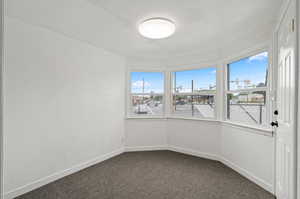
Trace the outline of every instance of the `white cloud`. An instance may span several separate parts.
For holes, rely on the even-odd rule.
[[[132,83],[132,87],[136,89],[141,88],[143,87],[143,81],[139,80],[141,81],[137,81]],[[148,87],[152,86],[151,85],[149,82],[145,81],[144,82],[144,87]]]
[[[216,74],[216,70],[212,70],[214,71],[211,71],[211,74]]]
[[[266,52],[261,53],[250,57],[249,58],[248,60],[251,61],[249,62],[256,60],[262,60],[268,57],[268,53]]]

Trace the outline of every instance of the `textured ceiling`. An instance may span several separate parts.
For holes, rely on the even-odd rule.
[[[236,46],[243,46],[248,47],[252,44],[257,44],[269,40],[271,36],[281,4],[282,0],[190,0],[186,1],[180,0],[49,0],[45,1],[35,0],[28,0],[24,1],[16,0],[6,0],[6,15],[17,18],[28,23],[42,26],[47,28],[90,43],[99,47],[130,57],[139,57],[151,59],[189,55],[214,54],[222,53]],[[174,20],[177,26],[176,32],[172,37],[161,40],[151,40],[143,38],[137,31],[137,25],[140,21],[151,17],[165,17]]]

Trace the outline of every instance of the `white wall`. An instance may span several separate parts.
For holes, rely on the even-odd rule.
[[[139,150],[143,150],[162,149],[167,146],[167,134],[166,130],[167,120],[161,119],[127,119],[125,122],[125,128],[126,140],[125,144],[126,150],[130,151]]]
[[[61,172],[79,165],[100,160],[113,152],[121,152],[123,146],[122,139],[124,139],[124,94],[125,62],[123,58],[82,42],[40,27],[27,24],[13,18],[5,17],[5,57],[4,80],[4,160],[4,170],[5,192],[11,197],[24,191],[33,188],[42,181],[47,181],[47,177],[59,176]]]
[[[241,127],[217,121],[212,121],[190,120],[169,118],[164,120],[144,119],[131,119],[126,121],[126,149],[138,151],[141,150],[155,150],[160,149],[171,150],[211,159],[218,160],[230,167],[270,192],[274,194],[274,154],[275,150],[274,137],[268,132],[252,129],[245,127]]]
[[[221,138],[220,127],[219,122],[209,121],[186,120],[176,119],[169,119],[168,122],[167,128],[168,142],[168,146],[173,150],[177,150],[212,159],[218,159],[220,154],[220,146]]]
[[[127,151],[156,150],[171,150],[185,152],[203,157],[206,157],[212,159],[218,159],[221,154],[221,134],[219,122],[209,121],[190,120],[174,119],[127,119],[125,122],[125,146]]]
[[[275,139],[270,135],[266,135],[258,130],[244,128],[230,125],[226,124],[222,124],[221,127],[222,136],[221,139],[221,150],[222,154],[221,156],[224,163],[236,170],[242,174],[255,182],[267,190],[273,193],[274,191],[274,171],[275,143]]]

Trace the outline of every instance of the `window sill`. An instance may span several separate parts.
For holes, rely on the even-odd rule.
[[[170,119],[187,120],[202,121],[215,122],[220,122],[220,121],[213,118],[200,118],[184,117],[168,116],[126,116],[125,120],[140,119],[159,119],[166,120]]]
[[[124,119],[128,120],[143,119],[159,119],[164,120],[168,119],[164,116],[126,116],[126,118]]]
[[[221,121],[214,119],[216,118],[202,118],[188,117],[184,117],[172,116],[168,116],[167,119],[172,119],[185,120],[189,120],[200,121],[215,122],[219,122]]]
[[[137,120],[141,119],[145,120],[149,119],[166,120],[170,119],[173,120],[183,120],[198,121],[213,122],[217,122],[222,124],[223,125],[229,126],[234,128],[238,128],[243,130],[247,130],[248,132],[266,136],[273,137],[274,133],[272,129],[264,128],[263,127],[247,125],[239,123],[228,121],[221,121],[213,118],[209,119],[201,118],[189,118],[185,117],[167,116],[146,116],[140,117],[132,116],[128,116],[124,119],[129,120]]]
[[[225,125],[236,128],[245,129],[246,129],[254,133],[262,135],[269,136],[273,137],[274,133],[272,129],[265,128],[263,127],[247,125],[239,123],[228,121],[221,121],[222,124]]]

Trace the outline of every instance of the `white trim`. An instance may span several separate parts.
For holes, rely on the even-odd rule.
[[[216,96],[216,90],[213,90],[209,91],[204,91],[190,92],[174,93],[172,93],[173,97],[174,95],[177,96],[196,96],[203,95]]]
[[[220,161],[220,157],[218,155],[207,153],[201,152],[194,150],[183,148],[175,146],[168,146],[168,150],[175,152],[181,153],[189,155],[198,157],[212,160],[219,161]]]
[[[238,61],[244,58],[253,56],[253,55],[261,53],[265,51],[268,51],[268,53],[270,49],[270,45],[271,41],[267,41],[260,44],[249,48],[244,50],[243,51],[238,53],[234,53],[234,56],[229,56],[225,58],[224,57],[221,61],[227,65],[229,63],[233,62]]]
[[[266,182],[262,179],[256,176],[252,173],[243,168],[242,168],[230,161],[226,159],[215,154],[206,153],[197,151],[195,150],[183,148],[175,146],[142,146],[138,147],[125,147],[125,151],[127,152],[148,151],[167,150],[184,154],[195,156],[201,158],[209,159],[212,160],[219,161],[225,165],[229,167],[240,174],[245,177],[249,180],[255,183],[267,191],[268,191],[273,194],[274,194],[274,188],[272,184]]]
[[[245,92],[252,93],[250,92],[262,91],[266,91],[267,93],[268,87],[257,87],[255,88],[240,89],[232,90],[228,90],[227,93],[232,93]]]
[[[222,116],[221,116],[223,112],[223,99],[224,101],[223,92],[223,75],[222,77],[223,69],[223,64],[221,63],[220,62],[219,67],[216,68],[216,97],[214,103],[215,101],[215,118],[218,120],[222,120]]]
[[[218,105],[217,103],[218,99],[217,91],[218,93],[218,76],[217,71],[215,75],[216,81],[216,88],[217,89],[208,91],[188,92],[178,93],[174,92],[173,84],[174,76],[174,72],[178,72],[194,70],[199,70],[212,68],[218,71],[218,66],[216,65],[201,65],[203,66],[196,65],[193,67],[189,66],[189,67],[177,69],[178,70],[168,70],[169,76],[170,76],[169,97],[169,112],[167,112],[167,115],[173,117],[173,116],[177,117],[175,111],[173,111],[173,100],[174,100],[173,96],[194,96],[205,95],[214,96],[215,107],[214,110],[214,117],[210,118],[202,118],[205,119],[209,119],[207,120],[213,119],[217,119],[217,115]]]
[[[297,148],[298,150],[296,151],[297,155],[297,189],[297,198],[300,198],[300,81],[298,80],[298,101],[297,112],[298,110],[297,121],[298,121],[297,126],[298,131],[297,138]],[[297,53],[298,59],[296,59],[296,63],[299,67],[300,61],[300,25],[299,27],[300,21],[300,2],[298,1],[296,1],[296,33],[297,31],[296,37],[297,45],[296,43],[297,49]],[[300,77],[300,70],[298,70],[298,78]]]
[[[261,44],[251,48],[246,49],[241,53],[234,57],[230,57],[222,60],[222,61],[212,63],[212,62],[193,64],[183,65],[186,67],[163,67],[159,69],[154,67],[150,68],[127,67],[126,92],[126,119],[139,119],[137,118],[145,119],[149,118],[150,119],[160,119],[158,118],[166,119],[170,118],[171,119],[180,119],[189,120],[187,119],[196,120],[205,120],[209,121],[214,120],[229,123],[246,128],[251,129],[255,129],[261,131],[266,131],[263,127],[257,126],[259,127],[253,126],[240,124],[237,122],[227,120],[226,110],[227,102],[227,93],[231,93],[243,91],[266,91],[267,95],[266,101],[267,117],[267,124],[271,121],[272,117],[271,108],[273,104],[270,99],[272,99],[271,93],[272,85],[269,84],[272,83],[272,69],[273,63],[271,59],[273,56],[272,47],[270,44],[270,40]],[[206,68],[216,68],[217,72],[216,77],[216,91],[208,91],[196,93],[192,93],[194,95],[211,95],[215,96],[215,109],[214,118],[193,118],[176,116],[176,115],[172,113],[173,88],[172,87],[172,72],[179,71],[201,69]],[[165,80],[164,82],[163,105],[163,115],[148,116],[137,116],[130,114],[130,107],[130,72],[136,72],[134,71],[145,72],[164,72],[164,76]],[[267,51],[269,56],[269,70],[268,83],[267,87],[261,88],[257,88],[241,90],[229,91],[227,89],[227,64],[238,60],[258,54]],[[191,93],[174,93],[177,95],[187,95],[191,94]],[[224,72],[221,74],[219,73]]]
[[[3,197],[4,185],[4,175],[3,164],[4,160],[3,155],[4,147],[3,136],[4,138],[3,121],[3,114],[4,116],[3,109],[3,97],[4,99],[3,91],[4,79],[3,81],[4,61],[4,5],[4,0],[1,0],[0,5],[0,24],[1,28],[0,37],[0,199],[4,198]]]
[[[210,122],[214,122],[218,123],[222,121],[217,120],[214,118],[208,118],[192,117],[188,117],[172,116],[168,116],[167,119],[176,120],[184,120],[197,121]]]
[[[229,126],[234,128],[245,129],[250,130],[251,133],[259,134],[260,134],[273,137],[274,134],[272,129],[262,128],[249,125],[248,125],[237,123],[232,122],[228,121],[221,121],[222,125]],[[259,133],[258,132],[259,130]]]
[[[144,68],[140,68],[129,66],[127,68],[129,72],[129,73],[134,72],[159,72],[163,73],[167,70],[165,68],[159,67],[154,67]]]
[[[273,194],[274,194],[274,188],[272,184],[266,182],[262,179],[256,176],[252,173],[230,161],[224,158],[219,156],[219,155],[201,152],[195,150],[173,146],[156,146],[152,147],[149,146],[145,147],[129,147],[124,151],[151,151],[152,148],[154,150],[152,151],[159,150],[167,150],[175,152],[181,153],[198,157],[212,160],[219,161],[225,165],[229,167],[240,174],[261,187],[266,190]],[[129,149],[131,150],[126,150]]]
[[[140,120],[140,119],[144,120],[148,119],[153,120],[153,119],[162,120],[167,120],[167,118],[163,116],[139,116],[129,115],[124,118],[127,120],[133,120],[137,119]]]
[[[278,73],[277,67],[278,67],[278,32],[291,3],[295,2],[296,18],[296,42],[295,47],[296,47],[295,51],[296,57],[295,56],[296,72],[296,96],[295,103],[296,101],[295,110],[295,133],[296,137],[295,146],[292,150],[295,151],[296,156],[295,161],[296,172],[295,173],[296,177],[295,190],[295,197],[300,198],[300,159],[297,163],[297,154],[299,152],[298,157],[300,157],[300,147],[297,151],[297,145],[299,146],[300,139],[299,132],[299,125],[300,120],[299,105],[300,100],[299,96],[300,86],[299,88],[300,83],[298,79],[300,70],[298,68],[299,60],[300,56],[299,51],[299,9],[300,3],[299,5],[299,0],[287,0],[282,3],[277,19],[277,22],[273,32],[273,66],[277,65],[276,71],[274,67],[273,75],[274,81],[273,85],[274,87],[272,91],[273,98],[277,98],[277,93],[276,93]],[[276,186],[277,182],[276,177],[276,172],[277,168],[276,161],[277,142],[275,140],[275,144],[274,177],[274,191],[276,196],[276,192],[277,187]],[[277,108],[277,104],[273,103],[273,107]],[[297,132],[299,137],[297,138]],[[298,165],[298,170],[297,168]]]
[[[218,68],[218,65],[215,63],[211,64],[213,63],[200,63],[198,64],[181,64],[181,67],[177,66],[177,67],[166,68],[165,70],[169,72],[177,72],[193,70],[198,70],[210,68]],[[182,66],[183,65],[185,66]]]
[[[256,176],[252,173],[230,161],[226,159],[215,154],[206,153],[197,151],[195,150],[183,148],[175,146],[141,146],[137,147],[125,147],[125,152],[129,152],[148,151],[167,150],[184,154],[195,156],[201,158],[209,159],[212,160],[219,161],[225,165],[229,167],[240,174],[269,192],[273,194],[274,194],[274,188],[272,184],[266,182],[262,179]]]
[[[185,154],[208,159],[212,160],[219,161],[225,165],[229,167],[245,177],[251,181],[255,183],[271,193],[274,194],[274,189],[272,184],[266,182],[245,169],[242,168],[238,166],[232,162],[224,158],[214,154],[205,153],[196,151],[194,150],[183,148],[178,147],[174,146],[170,146],[167,148],[171,151],[172,151]]]
[[[156,96],[164,96],[164,93],[156,93],[146,92],[144,93],[130,93],[128,94],[132,96],[133,95],[137,96],[135,95],[142,95],[147,96],[145,95]]]
[[[125,151],[123,147],[114,151],[100,156],[91,160],[84,162],[65,170],[61,171],[55,173],[25,185],[8,192],[4,194],[4,199],[12,199],[23,194],[31,191],[45,185],[64,177],[72,174],[89,167],[121,154]]]
[[[167,102],[166,97],[166,79],[168,74],[167,74],[166,70],[162,69],[156,69],[150,68],[149,70],[143,69],[137,69],[129,67],[126,68],[125,89],[126,93],[125,100],[125,112],[126,118],[140,118],[144,119],[148,117],[151,118],[160,118],[165,116],[166,114],[166,106]],[[133,95],[149,95],[152,93],[131,93],[131,73],[134,72],[153,72],[162,73],[164,81],[163,82],[163,93],[156,93],[153,95],[158,96],[162,96],[163,100],[162,101],[163,107],[162,114],[156,115],[146,115],[148,116],[143,115],[140,116],[133,114],[131,108],[132,108],[131,103],[132,94]]]
[[[149,117],[150,116],[144,117],[134,117],[128,116],[124,119],[129,120],[141,120],[139,119],[148,120],[146,119],[154,120],[152,119],[161,120],[185,120],[203,122],[210,122],[219,123],[223,125],[230,126],[230,127],[242,129],[247,131],[247,132],[261,135],[270,136],[274,136],[274,133],[272,129],[265,128],[258,126],[247,125],[235,122],[229,121],[223,121],[212,118],[208,118],[186,117],[174,116],[170,115],[170,116],[163,117],[165,116]]]
[[[278,32],[278,31],[283,20],[285,13],[286,15],[286,10],[287,10],[289,5],[292,0],[286,0],[284,1],[283,1],[280,9],[279,12],[277,19],[277,23],[275,25],[274,32]]]
[[[272,43],[268,42],[268,44],[264,44],[260,47],[245,51],[241,53],[237,56],[229,58],[226,60],[224,60],[224,67],[223,65],[224,73],[223,87],[224,91],[223,110],[223,122],[235,124],[240,126],[244,126],[254,128],[256,128],[251,126],[240,124],[227,118],[227,113],[228,109],[227,104],[227,95],[230,94],[240,92],[244,92],[265,91],[266,93],[265,105],[266,107],[266,124],[270,123],[272,114],[271,113],[272,104],[273,104],[271,100],[271,92],[269,91],[273,90],[272,85],[269,84],[272,83],[273,79],[272,75],[273,69],[273,62],[272,57],[273,59]],[[229,78],[228,75],[228,64],[259,54],[264,52],[268,52],[268,72],[269,72],[267,81],[267,85],[268,86],[264,87],[245,89],[229,90],[228,85]]]
[[[296,176],[297,174],[296,192],[297,198],[300,198],[300,83],[299,79],[300,75],[300,70],[298,70],[298,90],[297,109],[297,131],[296,138],[297,136],[296,145],[297,149],[296,150],[296,159],[297,169]],[[296,2],[296,46],[296,52],[297,50],[296,57],[296,65],[299,66],[300,62],[300,25],[299,27],[300,21],[300,4],[299,0],[297,1]]]
[[[166,146],[136,146],[134,147],[125,147],[125,152],[132,152],[147,151],[153,151],[168,150],[168,147]]]
[[[243,168],[242,168],[230,161],[222,157],[220,161],[225,165],[229,167],[237,172],[248,179],[261,187],[266,190],[273,194],[274,194],[274,186],[271,184],[266,182],[262,179],[256,176],[252,173]]]
[[[161,145],[163,146],[141,146],[129,147],[121,148],[117,150],[94,159],[65,170],[56,173],[33,182],[18,188],[5,194],[4,197],[6,199],[12,199],[23,194],[31,191],[59,179],[89,167],[116,156],[126,152],[151,151],[166,150],[185,154],[207,159],[218,161],[231,168],[251,181],[255,183],[271,193],[274,193],[273,185],[266,182],[245,169],[238,166],[232,162],[221,157],[219,155],[202,152],[190,149],[183,148],[175,146],[167,146]]]

